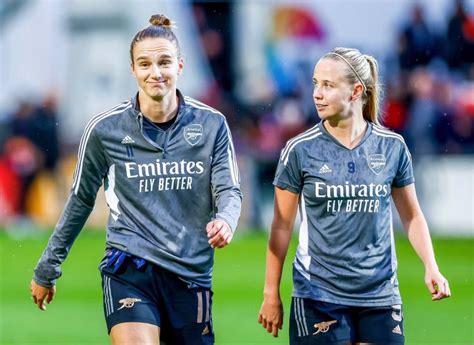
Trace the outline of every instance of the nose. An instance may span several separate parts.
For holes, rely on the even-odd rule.
[[[153,76],[157,78],[158,80],[161,77],[161,73],[159,68],[157,64],[153,64],[152,67]]]
[[[318,99],[322,99],[322,93],[320,92],[320,88],[317,86],[315,86],[313,92],[313,98]]]

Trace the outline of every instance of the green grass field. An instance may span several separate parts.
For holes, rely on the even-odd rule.
[[[63,267],[63,277],[59,280],[56,298],[46,312],[39,311],[29,297],[29,284],[33,269],[47,241],[48,234],[42,234],[34,238],[12,239],[0,230],[0,344],[109,344],[102,309],[100,279],[97,267],[103,253],[105,236],[103,232],[85,231],[80,235]],[[435,239],[435,248],[440,267],[449,280],[453,295],[450,299],[432,303],[423,281],[423,267],[407,242],[403,237],[397,237],[397,248],[399,263],[399,278],[405,307],[405,321],[407,344],[473,344],[474,284],[473,239]],[[291,288],[290,259],[286,263],[282,293],[285,305],[285,325],[280,337],[275,339],[266,333],[256,321],[261,302],[264,274],[266,235],[258,234],[246,234],[236,238],[230,247],[217,251],[214,275],[214,304],[213,315],[216,334],[216,344],[288,344],[288,320]],[[289,255],[293,257],[296,244],[294,240]]]

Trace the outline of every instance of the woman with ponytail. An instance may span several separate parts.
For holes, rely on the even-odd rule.
[[[274,215],[268,247],[263,303],[259,315],[259,321],[267,331],[276,336],[283,323],[283,311],[279,288],[282,270],[298,208],[301,218],[298,249],[293,264],[293,294],[290,318],[290,344],[404,344],[403,312],[396,271],[397,267],[392,226],[391,199],[395,204],[410,242],[425,266],[425,282],[433,300],[439,300],[451,296],[448,282],[442,275],[437,266],[427,224],[416,197],[411,156],[402,137],[380,125],[379,116],[380,89],[377,63],[374,58],[351,48],[335,48],[320,59],[315,66],[313,77],[314,89],[313,95],[320,122],[312,128],[290,140],[282,151],[275,177],[275,202]]]
[[[241,204],[240,180],[230,131],[225,118],[220,112],[190,97],[184,96],[177,88],[177,81],[183,70],[184,64],[179,43],[172,29],[172,22],[163,15],[153,15],[150,20],[150,25],[136,34],[130,46],[131,71],[138,84],[138,92],[132,98],[93,118],[86,127],[79,149],[78,161],[70,196],[60,219],[36,268],[31,285],[31,293],[34,303],[42,310],[46,310],[45,303],[51,303],[56,291],[55,284],[61,273],[60,267],[93,208],[97,191],[103,182],[110,215],[106,231],[106,253],[100,265],[102,280],[104,311],[108,330],[113,344],[214,344],[212,317],[212,279],[214,248],[222,248],[230,244],[240,214]]]

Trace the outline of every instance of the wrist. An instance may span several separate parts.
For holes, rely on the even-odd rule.
[[[264,299],[280,299],[280,292],[278,288],[265,288],[263,293]]]
[[[428,272],[435,272],[439,271],[439,268],[436,262],[425,263],[425,271]]]

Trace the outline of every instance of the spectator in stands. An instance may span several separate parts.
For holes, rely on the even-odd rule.
[[[399,63],[402,70],[411,70],[418,66],[424,66],[428,64],[437,53],[438,49],[437,39],[425,18],[422,6],[418,4],[413,7],[411,20],[401,32],[399,38]]]

